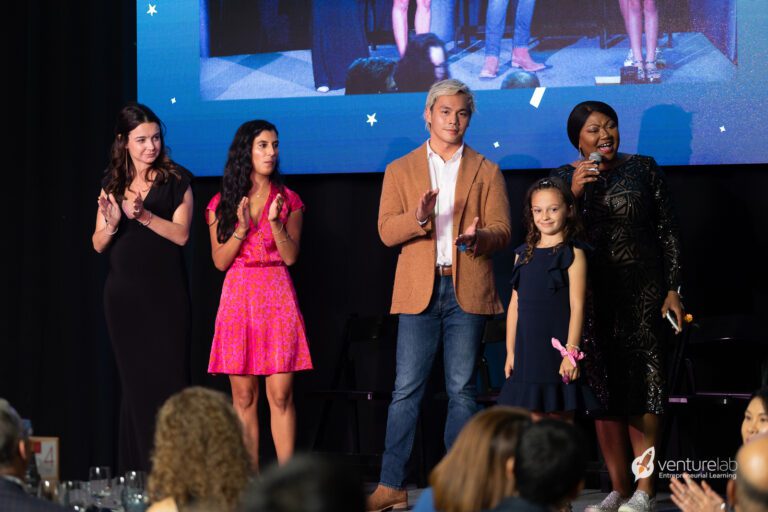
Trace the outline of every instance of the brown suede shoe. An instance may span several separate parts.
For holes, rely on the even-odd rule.
[[[366,507],[366,512],[378,512],[390,510],[404,510],[408,508],[407,494],[407,490],[398,490],[379,484],[373,493],[367,498]]]

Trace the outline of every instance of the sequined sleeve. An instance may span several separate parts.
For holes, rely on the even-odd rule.
[[[656,235],[663,253],[664,274],[667,290],[677,290],[681,283],[681,252],[678,220],[675,214],[665,175],[654,159],[650,159],[650,179],[654,202],[655,212],[655,225]]]

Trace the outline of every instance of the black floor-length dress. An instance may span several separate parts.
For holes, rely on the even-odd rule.
[[[590,243],[595,249],[589,254],[588,279],[591,285],[594,311],[593,338],[585,336],[585,350],[593,352],[584,360],[589,383],[603,403],[608,414],[621,416],[664,413],[667,401],[666,348],[663,342],[672,329],[661,316],[661,308],[668,291],[677,290],[681,283],[679,230],[665,176],[652,157],[633,155],[616,167],[601,174],[587,203],[583,205],[585,225]],[[569,164],[552,172],[570,183],[575,169]]]
[[[149,470],[156,412],[167,398],[188,385],[188,343],[190,324],[190,305],[186,274],[181,247],[134,220],[123,216],[109,250],[109,271],[104,290],[104,306],[107,325],[116,359],[122,391],[120,420],[118,474],[128,470]],[[169,220],[182,201],[192,175],[181,169],[181,180],[171,176],[166,183],[155,183],[145,197],[144,206],[154,217]]]

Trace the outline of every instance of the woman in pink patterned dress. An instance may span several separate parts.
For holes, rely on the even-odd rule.
[[[257,404],[259,396],[258,375],[266,375],[266,395],[270,406],[272,434],[279,463],[285,462],[293,454],[296,422],[292,393],[293,372],[312,368],[303,321],[287,266],[294,264],[298,256],[304,206],[298,195],[281,184],[278,169],[278,133],[276,127],[267,121],[254,120],[240,126],[230,147],[220,193],[213,197],[206,209],[212,247],[212,257],[216,268],[227,272],[223,286],[208,369],[209,373],[229,375],[234,407],[243,423],[245,439],[254,468],[258,468],[258,431]]]

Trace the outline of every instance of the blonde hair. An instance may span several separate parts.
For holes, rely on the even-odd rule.
[[[464,94],[467,98],[467,105],[470,111],[470,116],[476,111],[474,95],[469,87],[462,82],[456,79],[446,79],[435,83],[429,89],[426,100],[425,109],[431,111],[438,98],[442,96],[449,96],[459,94]],[[425,127],[429,132],[429,123],[425,122]]]
[[[174,395],[166,401],[159,411],[157,416],[151,472],[148,485],[152,502],[171,497],[179,508],[197,503],[215,504],[217,508],[226,511],[234,510],[239,502],[241,493],[249,477],[249,459],[244,444],[241,424],[227,397],[222,393],[200,387],[190,387]]]
[[[512,495],[515,488],[514,479],[508,472],[508,461],[514,458],[518,436],[524,427],[531,423],[529,412],[521,408],[501,406],[495,406],[478,413],[463,428],[451,449],[430,474],[429,482],[433,489],[434,508],[443,512],[471,512],[495,508],[504,497]]]

